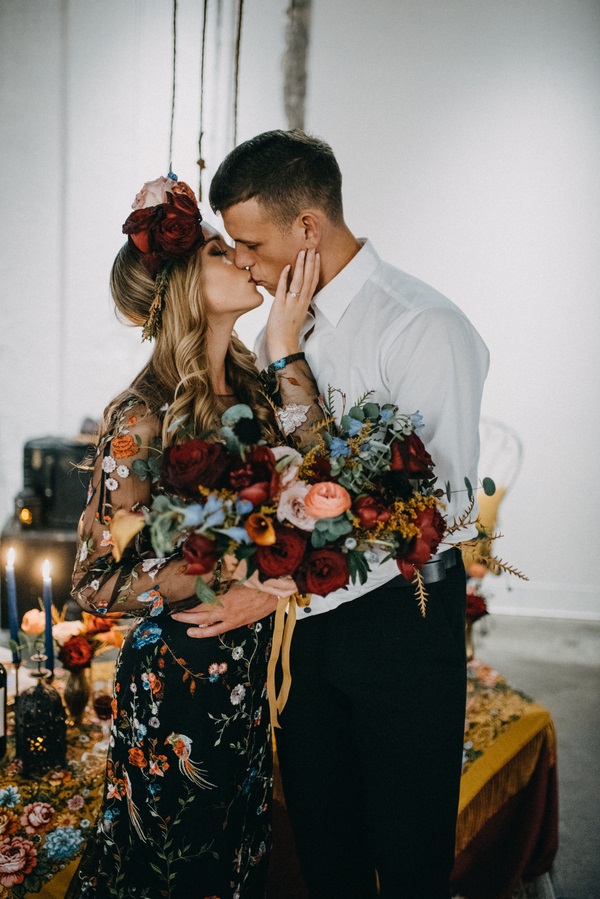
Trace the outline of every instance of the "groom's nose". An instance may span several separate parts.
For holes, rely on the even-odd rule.
[[[249,268],[253,263],[252,255],[243,244],[238,244],[236,243],[234,247],[234,264],[240,269]]]

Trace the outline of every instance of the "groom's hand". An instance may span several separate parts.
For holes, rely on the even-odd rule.
[[[189,636],[195,638],[205,638],[217,636],[233,629],[256,622],[275,611],[279,597],[243,586],[234,586],[220,598],[221,605],[202,604],[192,610],[176,613],[171,616],[176,620],[191,625],[186,632]]]

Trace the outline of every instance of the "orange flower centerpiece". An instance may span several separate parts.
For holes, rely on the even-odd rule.
[[[64,689],[63,697],[73,723],[80,723],[90,695],[90,683],[87,673],[90,668],[93,658],[112,646],[119,647],[123,641],[123,634],[114,626],[114,622],[84,612],[81,620],[72,621],[58,620],[53,626],[53,636],[59,647],[58,657],[68,674]]]

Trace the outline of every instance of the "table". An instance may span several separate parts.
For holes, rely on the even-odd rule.
[[[557,791],[554,725],[547,710],[507,684],[504,678],[477,658],[469,666],[464,759],[456,842],[457,856],[452,878],[454,890],[469,899],[508,899],[522,877],[535,877],[549,870],[557,850]],[[0,899],[42,896],[46,899],[62,899],[74,871],[88,830],[92,826],[101,800],[105,758],[90,752],[90,746],[101,738],[99,723],[89,714],[80,728],[68,728],[69,770],[53,773],[40,780],[27,780],[21,776],[11,743],[8,756],[0,766]],[[306,899],[282,795],[276,790],[274,809],[274,845],[269,880],[269,899]],[[14,876],[7,875],[9,857]],[[97,677],[107,678],[104,670]]]

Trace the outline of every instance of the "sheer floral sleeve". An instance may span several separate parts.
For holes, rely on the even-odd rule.
[[[302,352],[289,358],[284,367],[278,368],[276,363],[267,367],[261,375],[271,399],[276,406],[278,422],[284,436],[289,438],[300,449],[308,449],[315,444],[318,430],[315,426],[326,418],[321,402],[318,385]]]
[[[77,555],[73,577],[73,596],[84,610],[100,616],[114,611],[139,616],[159,614],[164,608],[174,610],[198,604],[195,594],[195,578],[185,574],[186,566],[180,556],[157,560],[144,530],[129,546],[120,561],[116,562],[111,551],[110,522],[117,510],[138,511],[148,507],[157,489],[159,470],[161,422],[159,416],[151,414],[140,404],[132,403],[124,407],[111,429],[100,441],[93,465],[86,507],[79,522]]]

